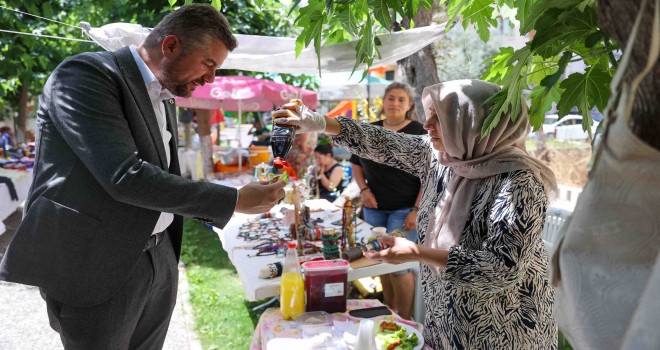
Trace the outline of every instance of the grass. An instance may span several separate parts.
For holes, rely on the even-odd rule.
[[[546,138],[546,149],[553,149],[576,148],[582,148],[591,147],[590,143],[586,141],[559,141],[553,138]],[[528,151],[536,151],[536,141],[529,137],[526,141],[526,147]]]
[[[235,349],[248,349],[250,344],[255,327],[263,310],[252,311],[251,308],[262,302],[248,302],[235,269],[224,250],[216,233],[202,224],[192,220],[186,220],[184,226],[184,233],[182,245],[182,259],[186,266],[190,300],[195,316],[196,329],[204,350]]]

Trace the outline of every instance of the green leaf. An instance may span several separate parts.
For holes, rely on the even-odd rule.
[[[473,23],[482,41],[487,42],[490,36],[490,27],[497,27],[497,20],[493,16],[493,0],[474,0],[462,11],[464,28],[466,28],[468,21]]]
[[[568,114],[573,107],[576,106],[581,109],[589,110],[595,106],[600,110],[604,110],[608,100],[610,93],[609,87],[612,77],[611,73],[600,66],[595,66],[589,67],[584,74],[580,73],[573,73],[559,85],[564,89],[557,106],[560,118]]]
[[[452,0],[448,2],[447,9],[448,19],[448,23],[452,23],[457,16],[463,11],[463,9],[471,5],[475,1],[473,0]]]
[[[177,0],[168,0],[169,5],[172,7],[176,4]]]
[[[334,0],[325,0],[325,2],[326,14],[330,15],[334,12],[333,10]]]
[[[591,48],[595,46],[597,42],[603,38],[603,32],[599,30],[589,36],[585,41],[585,45],[587,48]]]
[[[540,83],[547,90],[551,89],[558,82],[562,76],[568,63],[572,57],[572,53],[568,52],[564,52],[564,53],[558,63],[558,66],[556,72],[543,78]]]
[[[530,16],[533,6],[537,0],[520,0],[516,17],[520,23],[520,34],[522,35],[528,32],[533,26],[536,18]]]
[[[295,54],[296,58],[299,56],[302,50],[305,46],[305,37],[304,37],[301,35],[297,37],[295,45]]]
[[[494,129],[499,123],[502,114],[506,111],[504,105],[507,99],[508,89],[505,87],[497,93],[483,103],[489,106],[486,111],[489,111],[488,116],[484,122],[482,126],[481,135],[484,136],[488,135],[492,129]]]
[[[393,10],[395,14],[398,14],[402,17],[407,16],[407,12],[404,8],[404,4],[409,4],[414,2],[418,2],[418,0],[403,1],[403,2],[399,0],[387,0],[387,3],[389,7]],[[396,15],[393,17],[396,18]],[[419,8],[419,6],[416,7]]]
[[[380,23],[383,28],[390,29],[392,25],[392,18],[389,12],[389,8],[387,2],[384,0],[370,0],[369,3],[372,9],[375,19]]]
[[[222,9],[222,1],[220,0],[212,0],[211,3],[212,6],[219,11],[223,10]]]
[[[288,16],[290,16],[295,9],[298,8],[302,0],[294,0],[293,4],[292,4],[290,9],[287,15]]]
[[[358,32],[358,26],[354,11],[350,6],[344,6],[340,10],[336,12],[336,17],[339,21],[342,27],[351,35],[356,35]]]
[[[557,70],[557,65],[558,64],[554,63],[560,59],[556,57],[551,60],[546,60],[539,56],[534,56],[530,59],[529,68],[526,77],[526,83],[531,86],[540,85],[542,80],[548,76],[554,74]]]
[[[558,102],[563,91],[557,83],[547,90],[544,86],[537,86],[530,92],[529,97],[531,101],[531,105],[529,109],[530,123],[534,128],[535,131],[541,127],[545,118],[545,113],[552,109],[552,104]]]
[[[412,19],[417,12],[420,6],[420,1],[418,0],[412,0],[408,1],[403,1],[403,5],[405,13],[405,17],[406,16],[410,19]],[[393,0],[396,1],[400,1],[398,0]]]
[[[554,0],[550,2],[552,7],[562,9],[576,8],[580,11],[584,11],[587,6],[593,6],[596,2],[593,0]]]
[[[530,46],[528,43],[526,46],[515,51],[508,60],[508,64],[514,66],[511,70],[502,80],[503,89],[491,99],[496,102],[490,111],[487,119],[482,128],[482,135],[488,134],[492,129],[496,127],[502,115],[509,115],[511,119],[515,121],[519,116],[521,110],[522,98],[522,90],[527,88],[523,74],[526,70],[532,55],[530,51]]]
[[[507,64],[513,54],[515,50],[511,47],[501,47],[500,51],[484,61],[484,65],[488,62],[493,62],[484,72],[481,79],[488,81],[498,84],[502,82],[502,79],[507,73],[511,67]]]
[[[531,49],[544,58],[552,57],[563,51],[567,47],[577,42],[581,44],[594,32],[598,30],[596,19],[595,10],[592,7],[583,13],[576,9],[566,10],[555,9],[549,10],[544,13],[544,17],[537,22],[537,33],[532,41]]]
[[[553,8],[552,1],[534,0],[525,0],[522,7],[523,11],[518,18],[521,22],[520,29],[521,34],[527,33],[534,29],[538,20],[539,20],[546,10]]]
[[[581,11],[585,11],[586,8],[590,6],[592,7],[595,6],[595,0],[583,0],[579,5],[578,3],[577,8]]]
[[[365,63],[368,67],[373,63],[374,55],[375,55],[374,36],[372,26],[373,28],[373,22],[372,17],[368,17],[366,23],[362,28],[360,32],[360,37],[357,42],[356,47],[356,62],[353,68],[352,73],[354,73],[361,63]]]

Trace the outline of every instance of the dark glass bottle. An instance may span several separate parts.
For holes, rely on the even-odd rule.
[[[274,158],[274,167],[278,169],[282,168],[285,163],[284,160],[292,148],[297,127],[278,124],[274,122],[277,117],[277,113],[273,113],[273,126],[270,141]]]

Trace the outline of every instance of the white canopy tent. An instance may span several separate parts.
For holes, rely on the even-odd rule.
[[[339,101],[351,99],[355,99],[359,100],[383,96],[385,89],[391,82],[387,80],[378,78],[373,76],[367,76],[364,80],[360,81],[362,74],[357,72],[351,76],[347,73],[330,73],[323,76],[322,82],[318,89],[318,99],[321,101]]]
[[[259,72],[272,72],[294,74],[316,74],[330,72],[351,72],[355,64],[357,42],[353,41],[322,47],[319,68],[319,59],[313,47],[304,48],[297,58],[295,52],[295,38],[235,34],[239,44],[231,53],[219,69],[234,69]],[[381,57],[374,60],[373,65],[390,64],[409,56],[445,35],[445,24],[417,28],[378,36],[381,44],[378,48]],[[129,45],[140,45],[151,30],[138,24],[122,23],[110,23],[97,28],[92,27],[88,22],[81,22],[80,25],[88,36],[106,50],[113,51]],[[353,99],[362,96],[382,96],[383,87],[373,87],[377,89],[382,88],[382,91],[372,91],[356,84],[341,84],[347,86],[334,88],[339,94],[343,93]],[[366,65],[357,66],[355,75],[360,76]],[[334,94],[333,101],[340,95]]]
[[[295,38],[248,35],[236,34],[239,44],[222,65],[221,69],[235,69],[260,72],[271,72],[295,74],[319,74],[319,69],[317,56],[312,46],[305,48],[297,58],[295,54]],[[446,23],[396,32],[379,36],[381,43],[378,49],[382,58],[374,60],[373,65],[377,65],[393,63],[418,51],[432,42],[444,37]],[[138,24],[122,23],[110,23],[94,29],[88,22],[81,22],[81,26],[90,38],[108,51],[114,51],[124,46],[141,44],[151,30]],[[321,48],[321,57],[320,64],[321,72],[351,72],[355,64],[356,50],[356,41],[350,41]],[[360,66],[358,71],[366,67]]]

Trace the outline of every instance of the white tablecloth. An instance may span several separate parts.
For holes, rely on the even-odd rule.
[[[32,170],[23,171],[19,170],[14,170],[0,169],[0,176],[9,177],[13,181],[18,197],[17,202],[11,199],[8,187],[4,184],[0,184],[0,234],[5,233],[5,227],[2,223],[6,218],[16,211],[20,204],[26,199],[32,180]]]
[[[258,277],[259,271],[269,263],[279,261],[283,262],[285,258],[279,258],[275,255],[251,257],[247,255],[254,255],[256,251],[241,248],[247,244],[242,238],[238,238],[239,229],[241,225],[257,215],[235,214],[223,230],[214,228],[237,271],[248,299],[252,301],[279,295],[280,278],[268,279],[262,279]],[[380,275],[417,267],[419,263],[414,262],[395,265],[383,263],[367,267],[356,269],[349,268],[347,280],[352,281],[360,278]],[[324,200],[314,200],[305,202],[312,211],[317,208],[325,210],[311,213],[311,219],[322,218],[324,226],[328,227],[333,222],[341,219],[342,215],[341,209]],[[371,235],[371,226],[358,219],[358,225],[356,229],[358,240],[364,236],[364,240]],[[271,212],[276,213],[284,206],[278,205]],[[342,226],[333,226],[339,229]]]

